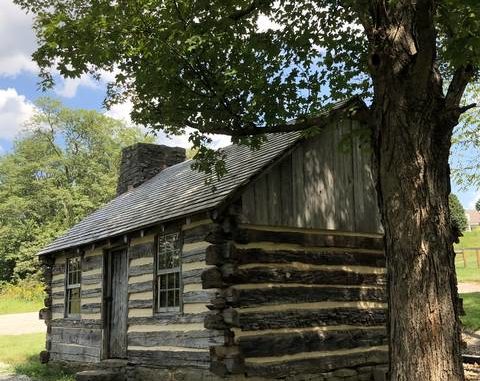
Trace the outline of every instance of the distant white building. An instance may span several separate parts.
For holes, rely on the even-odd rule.
[[[480,212],[479,212],[475,210],[466,210],[465,212],[467,219],[467,231],[469,231],[477,229],[480,227]]]

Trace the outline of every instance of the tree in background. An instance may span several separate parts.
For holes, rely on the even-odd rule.
[[[222,172],[221,155],[205,148],[208,132],[232,135],[234,141],[253,146],[260,144],[266,132],[302,131],[315,132],[330,121],[316,115],[320,108],[339,99],[359,95],[373,102],[355,116],[363,120],[373,142],[379,206],[384,227],[388,274],[390,377],[396,381],[426,380],[457,381],[464,379],[460,353],[456,282],[453,243],[457,238],[453,229],[448,204],[450,189],[449,155],[453,130],[461,114],[475,105],[463,105],[462,99],[466,86],[476,75],[476,68],[480,62],[480,2],[476,0],[226,0],[135,0],[49,0],[13,0],[36,15],[35,28],[40,45],[34,56],[42,71],[44,87],[52,86],[52,66],[67,78],[116,69],[116,80],[110,87],[108,102],[113,104],[130,96],[134,106],[132,116],[136,122],[172,134],[182,132],[186,126],[196,129],[189,138],[199,149],[197,167],[206,171],[213,166]]]
[[[480,212],[480,199],[476,201],[475,206],[476,211]]]
[[[454,228],[460,233],[466,230],[468,222],[465,213],[465,211],[457,196],[454,194],[449,194],[449,203],[451,216]]]
[[[121,148],[141,141],[152,141],[152,137],[146,137],[138,128],[128,127],[121,122],[105,116],[95,111],[68,109],[53,99],[42,99],[37,102],[36,113],[25,131],[15,142],[11,152],[0,157],[0,279],[9,281],[18,278],[23,278],[37,271],[36,253],[48,243],[85,216],[114,197],[121,152]]]

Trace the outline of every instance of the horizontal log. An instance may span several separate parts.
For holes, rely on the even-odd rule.
[[[55,319],[51,321],[52,329],[56,327],[76,328],[97,329],[103,328],[103,322],[99,320],[89,319],[74,320],[70,319]]]
[[[59,263],[61,264],[56,264],[52,266],[51,273],[52,276],[58,275],[65,274],[65,263]]]
[[[82,271],[88,271],[100,268],[104,267],[103,266],[103,259],[104,259],[102,255],[98,255],[96,256],[92,256],[84,257],[82,260]]]
[[[199,241],[199,242],[191,244],[184,245],[182,251],[182,263],[187,263],[203,261],[205,260],[206,251],[210,245],[208,242],[203,241]]]
[[[386,284],[386,278],[385,274],[358,273],[357,272],[342,270],[317,270],[303,271],[292,268],[281,268],[279,269],[267,267],[256,267],[254,268],[233,270],[231,274],[223,274],[223,282],[227,284],[262,283],[294,283],[311,284],[334,285],[382,285]]]
[[[59,313],[63,314],[65,310],[65,307],[63,303],[61,304],[52,304],[51,308],[50,306],[50,311],[53,313]]]
[[[215,297],[216,291],[212,290],[203,290],[201,291],[192,291],[183,293],[182,299],[184,303],[199,303],[201,302],[208,303]]]
[[[128,255],[130,260],[135,259],[149,257],[153,257],[155,252],[154,241],[146,243],[140,244],[128,247]]]
[[[279,311],[264,313],[239,313],[239,325],[243,331],[286,328],[299,328],[323,326],[340,325],[378,326],[386,323],[386,309],[368,309],[346,308],[333,308],[335,309],[315,310],[293,310]]]
[[[186,351],[168,351],[128,350],[128,355],[129,363],[137,364],[152,365],[157,366],[160,364],[164,367],[190,367],[207,369],[209,366],[209,352]]]
[[[89,303],[87,304],[82,304],[81,307],[81,312],[84,313],[101,313],[102,303]]]
[[[95,357],[99,357],[101,351],[100,347],[94,347],[72,344],[60,343],[52,342],[52,352],[61,353],[72,355],[85,355]]]
[[[81,364],[88,363],[95,363],[100,362],[100,356],[94,355],[96,356],[92,356],[85,354],[66,354],[68,353],[50,351],[50,361],[74,362],[83,363]]]
[[[153,308],[153,300],[151,299],[147,300],[129,300],[128,303],[128,308],[131,309],[136,309]]]
[[[330,234],[327,232],[321,234],[305,231],[282,231],[281,229],[271,230],[265,230],[251,229],[247,227],[240,227],[234,231],[233,238],[237,243],[270,242],[296,244],[308,247],[328,247],[351,248],[359,248],[380,250],[384,250],[384,243],[382,237],[374,237],[350,235]]]
[[[64,291],[56,291],[58,292],[53,292],[51,295],[53,300],[54,299],[62,299],[66,296],[65,295]]]
[[[86,289],[81,289],[81,296],[82,298],[86,298],[101,297],[103,293],[102,290],[103,292],[102,288],[93,288],[95,289],[91,289],[85,290]]]
[[[84,285],[98,284],[102,282],[103,282],[103,277],[102,273],[98,273],[96,274],[86,275],[82,274],[81,280],[81,284]]]
[[[372,301],[385,302],[386,298],[386,290],[382,287],[375,288],[357,287],[338,287],[334,286],[310,287],[301,287],[297,286],[287,287],[276,287],[274,286],[267,288],[258,288],[240,289],[230,288],[224,291],[223,294],[228,304],[235,307],[242,307],[258,305],[267,305],[287,303],[302,303],[328,301]]]
[[[74,344],[91,347],[96,347],[100,348],[102,344],[102,330],[100,329],[72,328],[62,327],[52,327],[51,337],[51,341],[55,343]]]
[[[152,281],[141,282],[137,283],[133,283],[128,285],[128,293],[136,293],[148,291],[152,291],[153,289],[153,278]]]
[[[180,315],[177,313],[161,313],[163,314],[156,315],[152,317],[142,317],[132,318],[134,317],[128,319],[129,326],[138,325],[159,325],[182,324],[199,323],[203,323],[207,313],[190,314],[186,314]]]
[[[295,262],[320,265],[334,265],[357,266],[385,267],[386,262],[384,253],[379,252],[354,251],[347,249],[336,250],[326,249],[309,249],[301,248],[294,250],[266,250],[259,248],[239,248],[232,245],[229,249],[228,255],[239,264],[260,263],[288,263]]]
[[[197,331],[171,331],[149,332],[128,332],[128,345],[133,346],[152,347],[161,346],[184,347],[202,349],[207,349],[212,345],[223,345],[225,340],[223,334],[219,334],[219,331],[203,330]]]
[[[240,337],[237,342],[245,357],[261,357],[276,356],[307,352],[326,351],[330,351],[362,347],[386,345],[387,341],[386,328],[379,329],[368,329],[329,331],[314,330],[276,334],[261,335],[248,337]]]
[[[191,229],[185,230],[183,232],[183,243],[186,244],[195,242],[204,241],[208,234],[212,232],[216,227],[214,223],[208,223],[210,224],[205,224],[197,226]]]
[[[207,271],[204,269],[195,269],[193,270],[187,271],[183,271],[182,274],[182,281],[184,285],[189,284],[202,283],[202,278],[201,276],[202,272]]]
[[[153,277],[154,266],[153,263],[149,263],[151,264],[146,264],[138,266],[131,266],[128,271],[130,277],[131,276],[136,276],[148,274],[152,274]]]
[[[388,351],[383,349],[377,349],[373,348],[362,351],[340,351],[339,355],[334,352],[330,355],[321,355],[318,357],[307,356],[303,359],[293,357],[290,361],[284,358],[278,362],[256,362],[246,358],[246,372],[248,376],[259,376],[268,377],[273,375],[277,378],[282,378],[299,374],[309,374],[321,372],[329,372],[337,369],[346,368],[353,368],[359,366],[370,366],[388,364]]]

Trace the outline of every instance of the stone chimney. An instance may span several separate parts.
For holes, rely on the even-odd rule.
[[[170,147],[162,145],[143,143],[138,143],[122,149],[122,155],[117,190],[117,196],[137,187],[146,181],[150,179],[166,168],[184,161],[186,158],[184,148],[176,147]]]

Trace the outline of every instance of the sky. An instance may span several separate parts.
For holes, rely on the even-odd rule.
[[[0,155],[7,153],[11,150],[13,141],[34,112],[34,103],[37,98],[47,95],[59,99],[68,107],[77,108],[94,109],[116,118],[129,121],[131,106],[128,102],[115,106],[109,110],[104,109],[102,103],[105,97],[107,76],[100,81],[96,81],[86,76],[78,79],[69,79],[65,80],[59,77],[54,88],[45,93],[38,89],[38,68],[30,57],[36,47],[36,41],[32,26],[32,16],[26,14],[10,0],[0,0],[0,149]],[[480,193],[476,188],[465,191],[459,189],[457,185],[452,183],[452,191],[459,196],[461,202],[465,208],[473,208],[475,201],[480,197]],[[157,142],[168,145],[188,147],[188,136],[177,136],[170,139],[163,134],[159,134]],[[217,135],[213,137],[213,147],[220,147],[230,144],[229,137]],[[261,23],[268,23],[268,20],[260,20]]]

